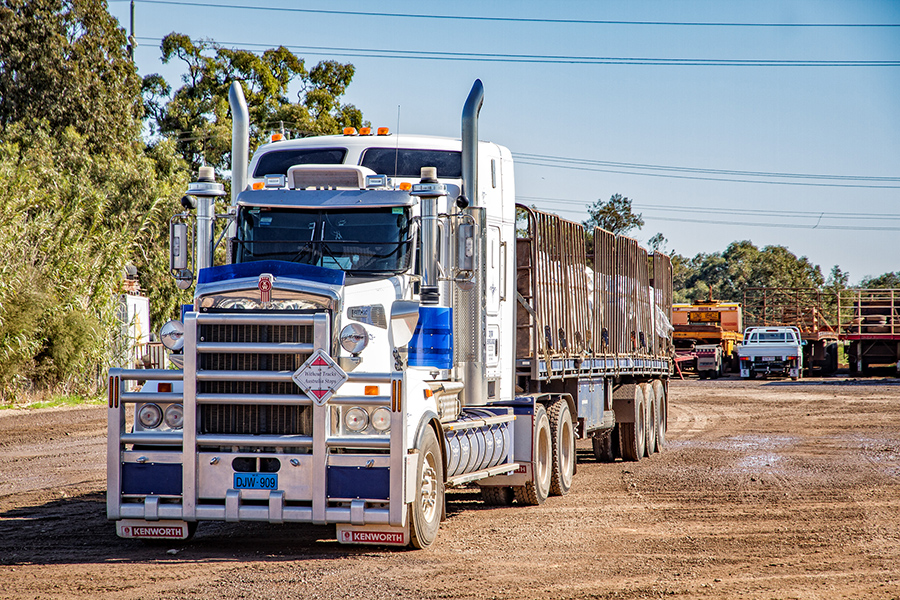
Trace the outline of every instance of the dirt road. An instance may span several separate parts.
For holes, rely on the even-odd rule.
[[[850,381],[836,379],[795,382],[726,380],[673,382],[667,451],[638,463],[598,464],[585,443],[579,443],[578,473],[571,493],[536,507],[485,508],[474,489],[449,493],[448,516],[432,549],[417,552],[338,546],[332,527],[202,524],[193,541],[156,547],[119,539],[105,517],[105,406],[28,411],[0,411],[0,598],[204,598],[469,598],[476,599],[577,598],[900,598],[900,383],[896,380]]]

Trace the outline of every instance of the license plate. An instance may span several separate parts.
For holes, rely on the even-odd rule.
[[[764,356],[763,358],[762,356],[762,361],[767,362],[771,362],[776,360],[776,357],[770,356]]]
[[[234,489],[271,490],[278,490],[278,475],[274,473],[261,473],[253,472],[251,473],[234,473]]]

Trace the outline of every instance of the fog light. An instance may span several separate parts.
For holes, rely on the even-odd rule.
[[[143,405],[139,408],[137,418],[143,428],[152,429],[158,427],[162,420],[163,415],[162,411],[158,405],[151,403]]]
[[[179,321],[173,321],[166,322],[161,329],[159,335],[160,339],[165,347],[176,352],[182,349],[184,342],[183,336],[184,334],[184,325]]]
[[[386,431],[390,428],[391,420],[391,413],[386,407],[379,407],[372,413],[371,420],[372,425],[377,431],[382,432]]]
[[[369,339],[368,333],[364,327],[357,323],[351,323],[342,329],[340,336],[340,343],[344,349],[354,355],[359,354],[367,346]]]
[[[174,404],[167,407],[165,413],[165,422],[171,429],[181,429],[183,425],[183,406],[180,404]]]
[[[345,427],[349,430],[355,432],[363,431],[368,425],[368,414],[363,408],[355,407],[348,410],[344,417]]]

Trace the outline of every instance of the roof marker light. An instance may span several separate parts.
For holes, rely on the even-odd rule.
[[[359,130],[359,135],[364,136],[371,136],[372,132],[371,127],[361,127]]]
[[[348,136],[352,136],[357,135],[357,130],[353,127],[345,127],[343,130],[343,135]]]
[[[377,129],[377,135],[382,136],[390,135],[390,131],[388,127],[380,127],[378,128]]]
[[[283,141],[285,138],[284,134],[279,133],[275,133],[271,135],[271,142]]]

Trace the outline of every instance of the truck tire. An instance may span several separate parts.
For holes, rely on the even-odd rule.
[[[513,488],[506,486],[483,486],[481,489],[481,494],[484,504],[490,506],[508,506],[512,504],[514,497]]]
[[[637,384],[626,384],[617,391],[622,396],[628,395],[633,398],[634,410],[634,421],[629,423],[623,422],[618,424],[619,432],[619,446],[622,458],[627,461],[638,461],[644,456],[645,436],[645,422],[643,400],[643,392]]]
[[[644,455],[650,457],[656,450],[656,436],[659,426],[657,409],[652,389],[649,383],[641,383],[640,386],[644,396],[645,427],[644,428],[645,434]]]
[[[547,411],[550,423],[553,457],[550,487],[550,495],[559,496],[567,494],[570,490],[576,467],[575,435],[572,416],[568,402],[561,398],[550,404]]]
[[[610,463],[615,461],[615,455],[613,445],[613,439],[614,433],[617,437],[617,432],[614,430],[600,436],[592,438],[592,447],[594,456],[597,461],[603,463]]]
[[[665,445],[667,428],[667,401],[665,385],[661,379],[655,379],[650,383],[653,393],[654,401],[657,407],[658,423],[658,427],[656,437],[656,448],[657,452],[661,452]]]
[[[431,545],[437,536],[444,505],[443,461],[441,451],[435,432],[430,426],[426,426],[419,445],[416,478],[416,496],[410,507],[410,543],[414,548],[423,549]]]
[[[553,460],[552,441],[550,422],[545,409],[542,405],[537,405],[534,416],[534,426],[532,456],[532,480],[522,486],[514,487],[515,498],[518,503],[526,505],[542,505],[549,495]]]

